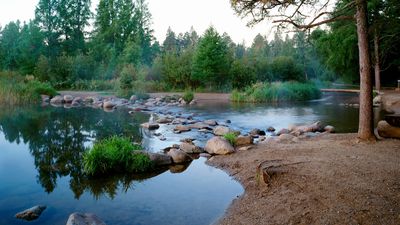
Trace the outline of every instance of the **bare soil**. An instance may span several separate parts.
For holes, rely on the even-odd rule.
[[[225,170],[243,185],[246,193],[234,200],[225,216],[217,224],[241,224],[245,225],[260,224],[352,224],[400,225],[400,140],[387,139],[372,143],[357,143],[356,134],[330,134],[290,144],[274,143],[256,145],[253,149],[238,152],[225,156],[214,156],[207,163]]]

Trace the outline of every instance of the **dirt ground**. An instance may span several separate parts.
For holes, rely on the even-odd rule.
[[[400,225],[400,140],[392,140],[388,139],[372,143],[357,143],[356,134],[331,134],[290,144],[270,143],[257,145],[252,149],[245,151],[240,151],[227,156],[214,156],[207,163],[226,171],[241,183],[245,190],[244,194],[233,202],[228,211],[218,224],[241,224],[245,225],[260,224],[326,224],[395,225]]]

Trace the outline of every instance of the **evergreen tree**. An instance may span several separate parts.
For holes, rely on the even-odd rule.
[[[230,60],[229,49],[227,44],[224,40],[213,27],[209,27],[205,32],[204,36],[200,40],[194,56],[192,70],[192,80],[196,82],[197,84],[217,87],[222,85],[230,80],[229,73],[230,64]]]

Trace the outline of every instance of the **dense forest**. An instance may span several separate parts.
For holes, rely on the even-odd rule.
[[[358,69],[358,53],[356,27],[354,21],[339,21],[331,23],[324,29],[316,29],[309,31],[298,30],[287,33],[277,31],[269,38],[257,34],[250,47],[242,43],[234,43],[227,33],[220,34],[215,28],[210,27],[202,34],[198,34],[194,29],[178,34],[169,29],[164,40],[160,43],[153,35],[151,14],[145,0],[100,0],[95,12],[90,12],[91,0],[40,0],[35,10],[35,19],[28,22],[13,21],[0,28],[0,70],[22,75],[33,75],[35,79],[49,83],[57,89],[114,89],[122,90],[152,91],[193,89],[199,91],[230,91],[234,89],[240,90],[258,82],[289,81],[315,81],[319,83],[338,82],[357,85],[359,80]],[[383,84],[393,86],[399,77],[400,59],[400,6],[391,0],[387,1],[369,0],[369,10],[370,42],[375,71],[380,73]],[[337,4],[338,8],[348,0],[340,0]]]

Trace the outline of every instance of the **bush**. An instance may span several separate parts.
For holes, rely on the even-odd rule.
[[[237,134],[233,132],[228,132],[230,133],[225,134],[223,137],[233,146],[235,146]]]
[[[282,83],[280,82],[273,83],[257,83],[252,86],[246,88],[244,92],[233,91],[231,95],[231,100],[235,102],[271,102],[294,101],[303,101],[315,99],[320,98],[321,94],[320,90],[316,86],[315,84],[311,83],[287,82]]]
[[[132,144],[128,138],[114,136],[109,138],[96,142],[91,149],[84,153],[83,159],[84,169],[85,173],[89,175],[97,175],[110,173],[115,172],[144,172],[150,170],[152,167],[152,163],[147,155],[143,154],[134,154],[133,155],[134,151],[141,150],[141,146]]]
[[[51,97],[57,95],[57,93],[53,87],[50,84],[37,81],[33,76],[28,76],[24,77],[12,72],[6,73],[0,73],[0,104],[16,105],[23,104],[36,103],[41,100],[41,95],[48,95]]]
[[[189,90],[186,90],[183,95],[182,98],[188,103],[189,103],[194,99],[194,95],[193,91]]]

